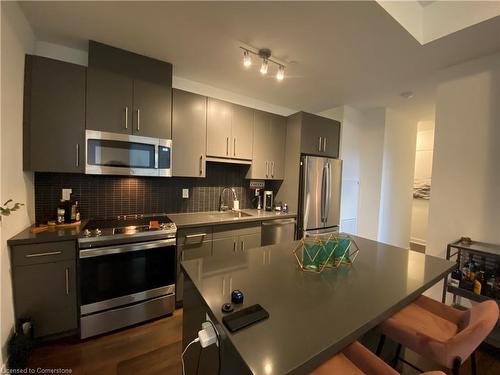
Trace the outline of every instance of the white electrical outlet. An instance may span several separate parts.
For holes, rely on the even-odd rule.
[[[183,188],[182,191],[182,198],[189,198],[189,189],[185,188]]]
[[[72,189],[64,188],[62,190],[62,199],[67,201],[70,200],[70,197],[72,193]]]

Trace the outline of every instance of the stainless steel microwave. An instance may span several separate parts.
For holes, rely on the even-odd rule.
[[[168,177],[172,176],[171,161],[172,141],[167,139],[162,139],[132,135],[97,131],[90,130],[86,130],[86,139],[85,143],[86,153],[86,157],[85,174],[114,175],[155,176]]]

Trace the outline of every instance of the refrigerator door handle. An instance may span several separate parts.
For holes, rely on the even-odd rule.
[[[326,163],[323,167],[322,175],[321,192],[321,200],[320,204],[321,204],[320,210],[321,222],[324,223],[326,222],[326,207],[327,201],[326,203],[327,197],[327,181],[328,175],[327,165]]]
[[[326,200],[325,217],[325,223],[327,223],[330,210],[331,196],[331,191],[332,177],[331,166],[329,162],[326,165],[327,170],[326,185],[326,191],[325,195],[326,197],[325,202]]]

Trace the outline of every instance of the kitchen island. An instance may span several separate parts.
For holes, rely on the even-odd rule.
[[[306,374],[409,303],[456,267],[455,263],[438,258],[353,236],[360,249],[359,255],[352,266],[342,266],[336,270],[326,270],[320,274],[301,272],[292,253],[296,243],[285,243],[251,249],[247,252],[230,257],[209,257],[182,262],[182,266],[187,277],[184,286],[183,348],[196,337],[202,323],[208,318],[214,322],[220,335],[220,351],[213,345],[200,352],[198,344],[190,346],[185,355],[186,374],[195,374],[200,354],[199,374],[212,374],[218,371],[220,353],[220,374]],[[270,314],[269,319],[231,334],[222,323],[222,304],[230,301],[231,292],[234,288],[244,292],[244,307],[256,304],[262,305]]]

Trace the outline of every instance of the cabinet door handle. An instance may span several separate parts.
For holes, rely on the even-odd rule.
[[[323,151],[326,152],[327,139],[326,136],[323,140]]]
[[[236,156],[236,137],[234,138],[233,147],[233,156]]]
[[[128,129],[128,107],[125,107],[125,129]]]
[[[137,112],[137,131],[140,131],[140,110],[138,107]]]
[[[241,241],[241,251],[245,251],[244,242],[245,241]]]
[[[226,137],[226,156],[230,155],[229,154],[229,137]]]
[[[273,160],[271,163],[271,177],[275,178],[274,177],[274,169],[275,163]]]
[[[233,240],[233,252],[236,252],[236,242],[237,241]]]
[[[28,254],[25,256],[26,258],[39,257],[55,255],[58,255],[62,253],[62,251],[51,251],[53,252],[38,253]]]
[[[320,151],[321,153],[322,147],[322,137],[319,137],[318,151]]]
[[[266,177],[268,177],[269,163],[270,162],[266,161]]]
[[[203,173],[203,168],[202,164],[203,160],[203,155],[201,155],[199,159],[199,173],[201,177]]]
[[[77,168],[79,165],[79,145],[77,142],[76,147],[76,161],[75,163]]]
[[[208,235],[205,233],[198,233],[200,234],[196,234],[186,235],[185,238],[187,239],[191,239],[195,238],[204,237]]]
[[[69,268],[66,268],[65,271],[65,283],[66,291],[66,295],[69,295]]]

